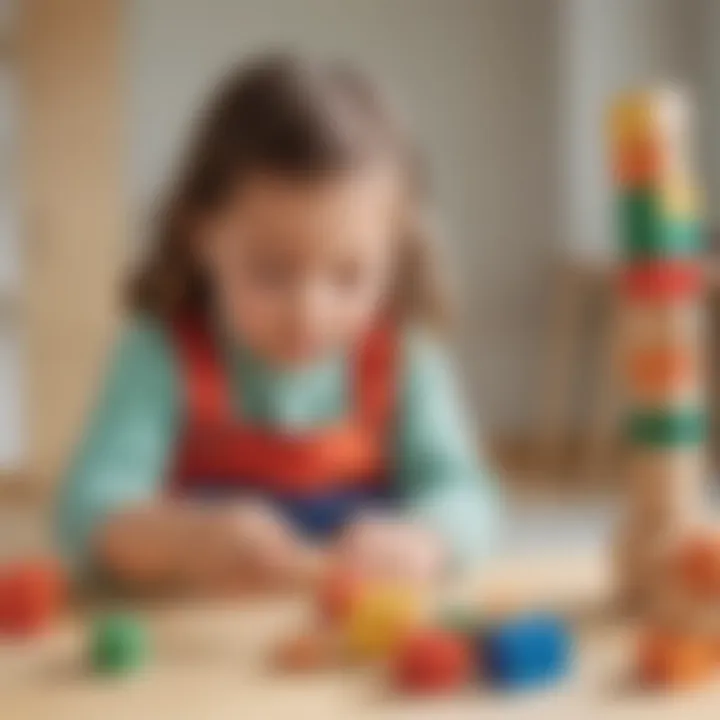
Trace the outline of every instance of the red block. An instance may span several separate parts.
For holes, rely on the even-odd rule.
[[[61,570],[58,565],[50,561],[34,561],[15,564],[0,570],[0,634],[19,636],[34,634],[43,630],[50,625],[60,612],[65,598],[65,583]]]
[[[400,648],[394,664],[394,679],[398,688],[406,692],[423,693],[431,694],[448,692],[459,688],[467,682],[471,674],[472,666],[472,653],[467,641],[461,637],[441,630],[425,630],[409,635]]]
[[[631,264],[626,268],[621,278],[622,288],[626,296],[635,300],[663,300],[685,298],[699,294],[703,285],[703,274],[701,265],[697,262],[687,261],[667,261],[663,260]]]

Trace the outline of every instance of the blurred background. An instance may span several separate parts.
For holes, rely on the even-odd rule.
[[[199,105],[227,65],[259,51],[289,48],[317,55],[349,57],[380,81],[401,105],[431,163],[447,248],[465,291],[463,321],[458,350],[470,402],[502,482],[545,488],[557,498],[581,487],[604,491],[617,485],[612,463],[617,443],[617,384],[613,363],[618,321],[609,282],[615,242],[602,119],[609,101],[617,90],[675,80],[691,88],[698,110],[696,141],[698,166],[706,192],[710,227],[720,219],[720,145],[714,138],[720,120],[720,3],[713,0],[191,0],[0,0],[0,496],[29,496],[51,488],[76,438],[100,378],[104,359],[119,325],[118,288],[128,263],[141,250],[153,199],[167,177]]]

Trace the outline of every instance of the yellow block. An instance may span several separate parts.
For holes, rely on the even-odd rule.
[[[660,190],[662,197],[662,205],[666,214],[671,217],[696,217],[702,214],[703,204],[698,190],[689,180],[679,177],[674,177],[667,180],[661,185]]]
[[[610,110],[608,128],[611,141],[616,144],[627,145],[639,142],[645,142],[649,139],[661,137],[671,142],[676,141],[689,130],[690,105],[682,93],[672,88],[629,93],[618,98]]]
[[[349,650],[355,656],[368,659],[379,658],[391,653],[406,633],[419,623],[422,614],[421,607],[417,594],[408,588],[395,586],[383,586],[368,589],[359,600],[348,620],[346,631]]]

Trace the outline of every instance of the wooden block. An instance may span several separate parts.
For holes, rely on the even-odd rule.
[[[626,353],[625,364],[625,396],[629,406],[658,410],[671,406],[700,406],[705,398],[703,358],[697,346],[685,345],[675,343],[635,348],[632,353]]]
[[[689,592],[695,596],[709,600],[720,600],[720,534],[713,532],[707,532],[694,535],[685,540],[678,549],[674,562],[674,568],[676,572],[675,580],[686,588]]]
[[[473,668],[473,658],[468,639],[454,633],[430,629],[413,631],[400,643],[397,654],[394,659],[392,672],[395,685],[403,692],[427,694],[446,693],[460,688],[470,680]]]
[[[421,608],[416,593],[408,588],[393,586],[377,586],[366,590],[350,614],[347,625],[347,638],[350,652],[357,657],[370,659],[379,658],[391,653],[405,634],[419,623],[421,616]]]
[[[643,187],[628,190],[620,194],[617,200],[617,226],[623,252],[626,256],[634,260],[640,258],[672,258],[696,256],[703,248],[704,231],[703,224],[696,215],[671,215],[669,206],[665,205],[665,196],[654,188]]]
[[[654,687],[674,687],[678,688],[696,685],[712,677],[716,669],[716,644],[708,637],[650,628],[642,633],[638,645],[638,677],[643,684]]]
[[[652,260],[644,262],[634,262],[627,265],[622,272],[620,278],[620,290],[628,300],[663,302],[673,300],[700,300],[704,282],[702,264],[699,258],[677,260]]]
[[[692,300],[663,302],[655,301],[632,301],[624,300],[621,306],[622,328],[622,337],[621,341],[624,353],[631,354],[642,348],[650,346],[682,345],[690,347],[697,347],[700,353],[705,341],[705,313],[702,305]]]
[[[688,406],[654,411],[638,410],[631,413],[628,419],[626,429],[628,441],[639,446],[659,447],[663,448],[682,446],[699,446],[706,439],[708,423],[707,414],[701,407]]]
[[[608,128],[611,144],[627,146],[650,139],[661,141],[678,151],[687,149],[687,142],[693,123],[692,106],[685,94],[678,88],[667,88],[626,93],[617,98],[610,110],[608,121]]]
[[[705,454],[696,448],[643,448],[635,447],[630,450],[623,469],[628,487],[627,511],[639,523],[656,522],[657,524],[674,527],[687,523],[695,518],[702,503],[702,490],[707,472]]]

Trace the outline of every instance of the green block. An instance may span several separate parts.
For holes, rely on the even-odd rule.
[[[624,192],[618,199],[618,213],[619,233],[625,254],[632,258],[660,256],[683,256],[694,255],[701,251],[703,242],[703,224],[698,217],[682,216],[671,216],[664,210],[661,196],[656,190],[645,188]]]
[[[628,437],[632,442],[637,444],[663,447],[669,446],[701,444],[705,439],[707,434],[708,424],[706,413],[700,409],[680,409],[675,411],[657,412],[636,412],[630,416],[628,423]]]
[[[90,652],[90,659],[93,669],[100,673],[117,675],[130,673],[143,665],[147,658],[148,652],[148,641],[144,625],[131,615],[114,614],[102,617],[95,622],[92,634]]]

